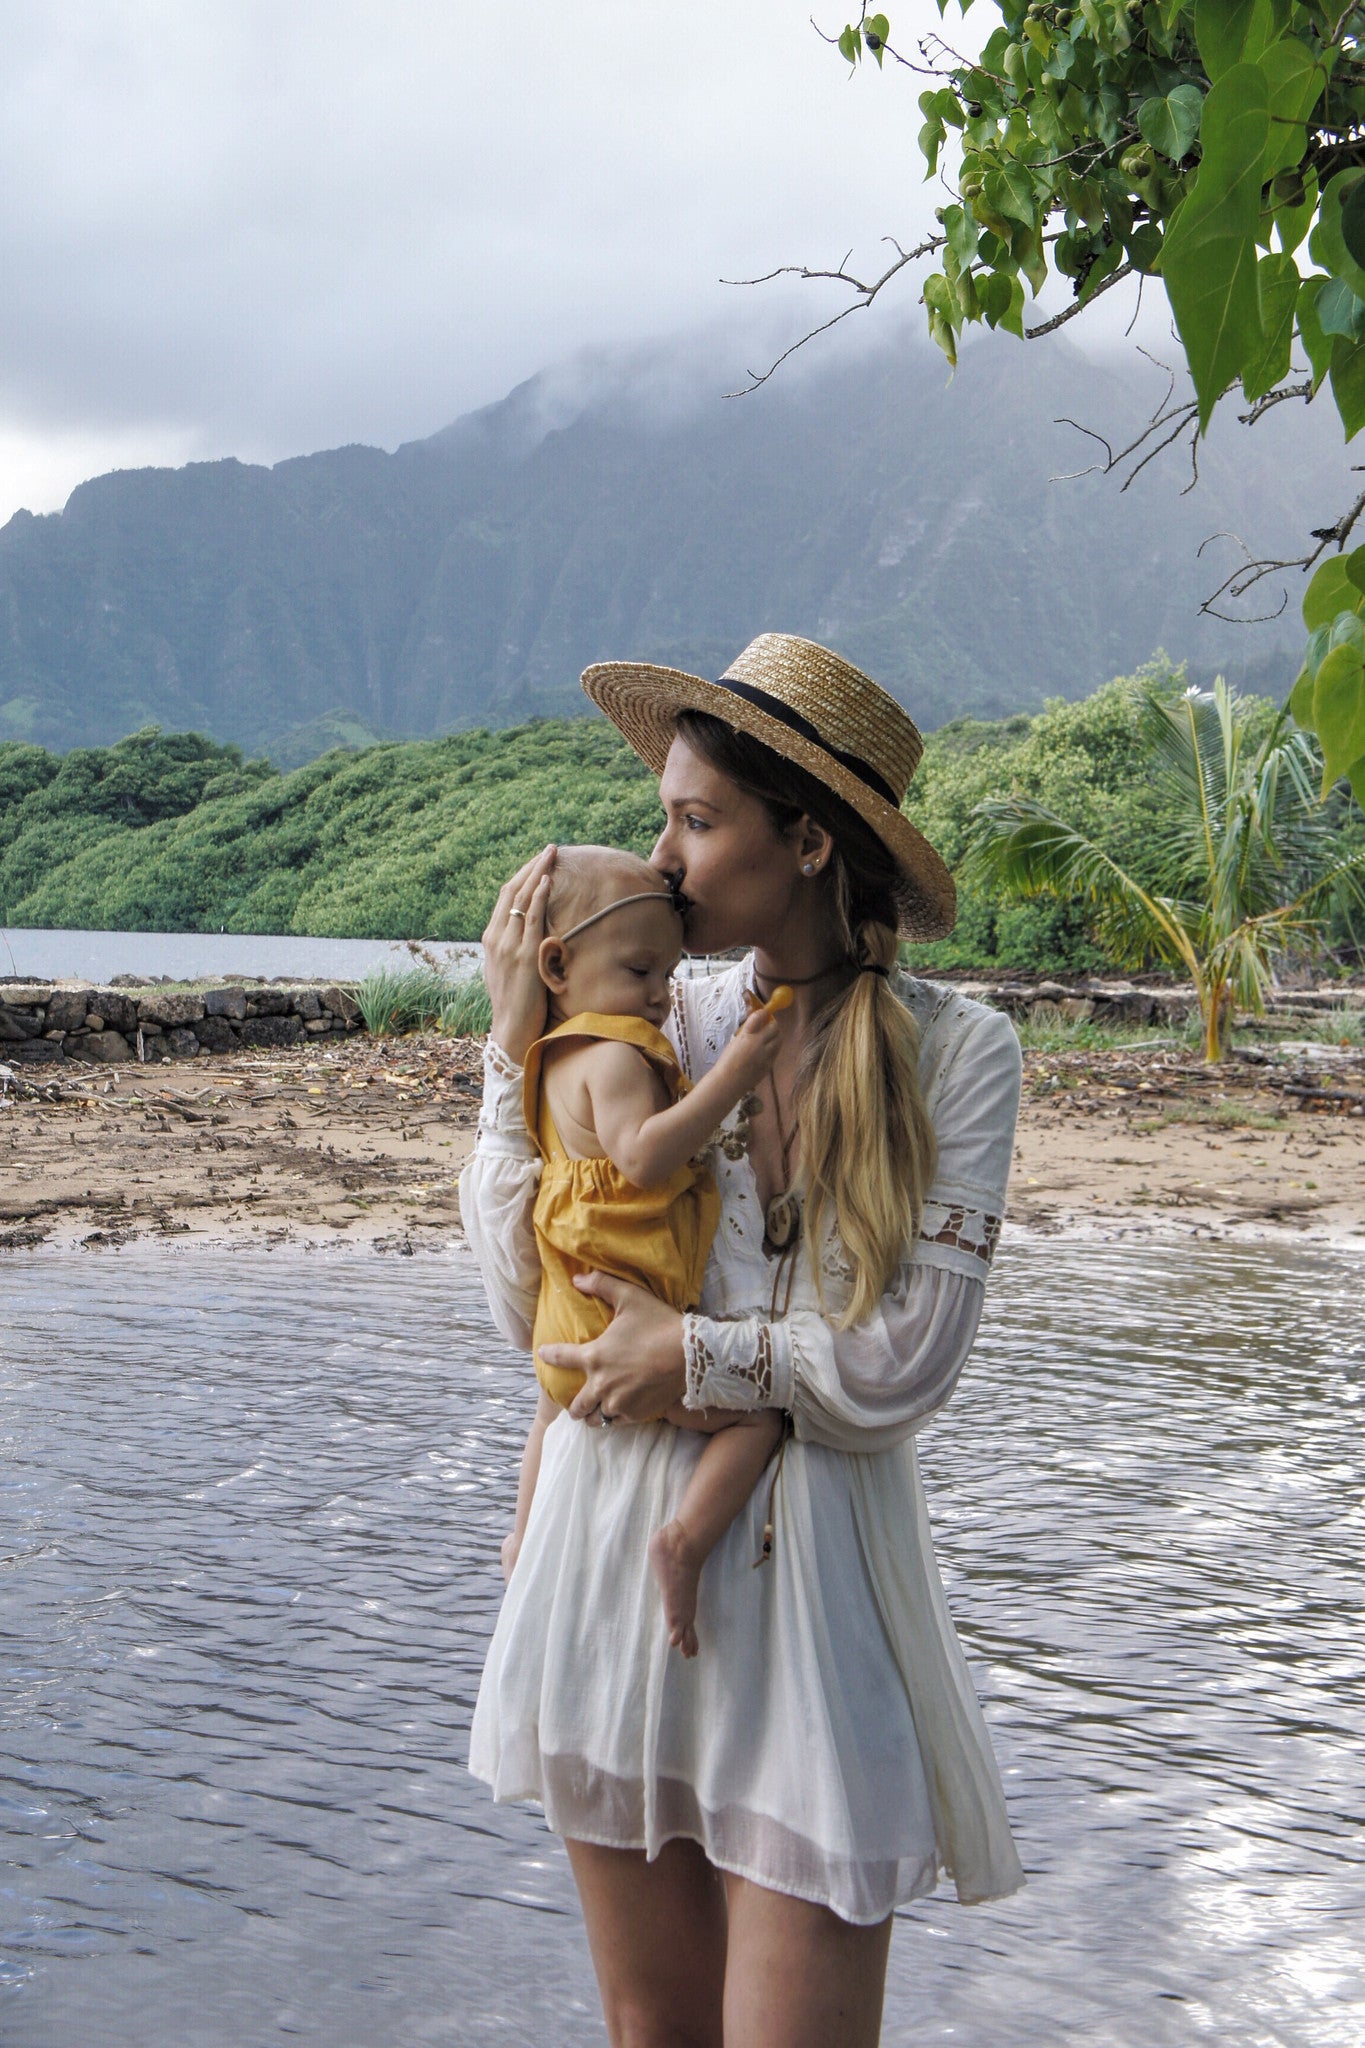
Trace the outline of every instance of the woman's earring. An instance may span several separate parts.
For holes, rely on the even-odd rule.
[[[815,863],[811,862],[806,862],[803,867],[803,872],[808,876],[812,876],[816,871]]]

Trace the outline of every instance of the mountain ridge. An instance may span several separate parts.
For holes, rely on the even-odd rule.
[[[667,353],[555,370],[391,453],[356,444],[259,466],[237,460],[113,472],[78,485],[60,514],[16,514],[0,532],[0,735],[59,748],[109,742],[146,723],[200,731],[286,760],[301,731],[352,730],[408,738],[582,710],[577,674],[590,660],[625,655],[713,673],[756,632],[779,627],[829,641],[880,679],[924,725],[1036,708],[1046,695],[1078,696],[1165,646],[1175,656],[1287,682],[1295,624],[1241,629],[1199,617],[1198,603],[1219,576],[1195,552],[1210,531],[1248,526],[1256,549],[1287,554],[1335,503],[1346,457],[1316,413],[1266,421],[1228,454],[1217,435],[1201,456],[1202,486],[1186,499],[1170,466],[1155,464],[1123,498],[1110,478],[1046,482],[1074,453],[1055,421],[1062,412],[1113,437],[1134,430],[1147,408],[1138,388],[1056,339],[1043,346],[995,341],[969,350],[949,387],[940,360],[915,343],[824,363],[739,401],[697,395],[697,376],[672,381]]]

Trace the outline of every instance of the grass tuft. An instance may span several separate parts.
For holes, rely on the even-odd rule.
[[[479,974],[464,982],[449,994],[439,1013],[439,1028],[443,1035],[453,1037],[472,1037],[486,1035],[491,1028],[492,1017],[491,1000],[483,976]]]
[[[376,968],[367,973],[356,989],[356,1001],[368,1032],[377,1038],[436,1024],[455,991],[440,972],[431,966],[420,965],[407,968]]]

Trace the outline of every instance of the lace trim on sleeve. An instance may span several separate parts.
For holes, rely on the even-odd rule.
[[[960,1205],[931,1202],[926,1205],[921,1223],[920,1244],[944,1247],[968,1255],[979,1261],[983,1274],[990,1267],[1001,1230],[1002,1217]]]
[[[480,1142],[493,1151],[533,1158],[539,1156],[526,1128],[522,1095],[523,1070],[490,1036],[484,1043],[484,1089],[478,1127]]]
[[[484,1050],[485,1072],[504,1080],[521,1080],[523,1068],[515,1063],[496,1041],[489,1037],[485,1041]]]
[[[750,1410],[789,1407],[791,1394],[791,1359],[785,1330],[754,1315],[718,1319],[687,1313],[682,1321],[686,1377],[685,1406],[692,1409],[714,1408]]]

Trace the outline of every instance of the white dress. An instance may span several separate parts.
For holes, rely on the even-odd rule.
[[[558,1416],[548,1431],[531,1519],[489,1649],[472,1727],[470,1767],[501,1799],[538,1801],[557,1833],[654,1854],[672,1836],[696,1839],[714,1864],[867,1925],[932,1888],[946,1869],[966,1903],[1004,1895],[1023,1883],[990,1744],[937,1574],[912,1435],[948,1398],[971,1347],[1003,1207],[1019,1093],[1019,1046],[1007,1018],[942,987],[898,975],[891,983],[921,1025],[921,1074],[940,1157],[918,1244],[872,1318],[849,1332],[830,1327],[804,1247],[778,1314],[749,1158],[712,1155],[724,1207],[699,1310],[684,1322],[688,1406],[784,1408],[794,1426],[776,1486],[772,1561],[756,1571],[769,1490],[766,1478],[705,1565],[699,1601],[700,1656],[687,1661],[669,1647],[646,1551],[649,1534],[671,1518],[704,1437],[662,1425],[604,1430]],[[490,1043],[479,1142],[461,1180],[462,1217],[500,1330],[528,1353],[540,1273],[530,1219],[539,1165],[521,1113],[520,1072]],[[751,960],[714,977],[678,981],[670,1034],[689,1075],[705,1073],[744,1017]],[[833,1237],[821,1248],[825,1302],[836,1315],[850,1278]]]

